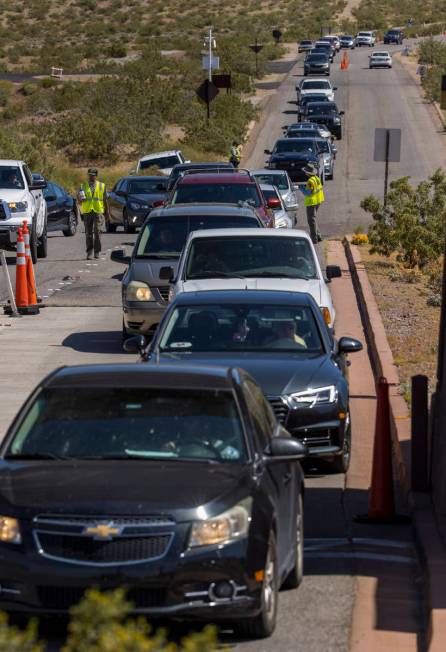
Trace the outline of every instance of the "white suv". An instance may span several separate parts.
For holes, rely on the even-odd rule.
[[[314,78],[307,77],[302,79],[296,87],[296,89],[298,96],[298,103],[307,94],[316,93],[327,96],[328,101],[334,101],[334,92],[338,88],[333,86],[330,80],[326,79]]]
[[[37,262],[37,258],[47,258],[47,209],[46,202],[43,196],[43,190],[47,184],[45,179],[39,175],[33,175],[26,164],[19,160],[0,160],[0,246],[9,247],[16,244],[18,228],[22,226],[24,220],[28,221],[30,233],[30,245],[33,262]]]
[[[356,39],[356,46],[365,46],[374,47],[376,40],[376,33],[373,31],[362,31],[357,34]]]
[[[190,161],[185,159],[181,151],[179,150],[173,150],[169,151],[166,151],[149,154],[142,157],[138,162],[136,172],[138,173],[145,169],[152,167],[157,167],[164,176],[170,176],[172,169],[175,165],[186,163],[190,163]]]

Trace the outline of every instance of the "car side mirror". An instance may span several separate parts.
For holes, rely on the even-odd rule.
[[[264,152],[265,154],[270,155],[272,154],[271,150],[265,149]]]
[[[145,352],[147,345],[147,341],[145,337],[141,335],[138,335],[133,337],[126,339],[123,344],[123,348],[125,352],[130,353],[138,353],[142,356]]]
[[[126,192],[122,190],[117,190],[115,194],[120,197],[126,198],[127,197],[127,193]]]
[[[110,257],[112,261],[117,262],[123,264],[129,264],[131,260],[131,257],[127,255],[123,249],[112,250]]]
[[[174,269],[170,266],[164,266],[160,268],[159,276],[160,280],[171,281],[173,280],[174,276]]]
[[[29,190],[32,191],[41,190],[46,188],[47,186],[47,182],[46,180],[42,178],[43,179],[34,179],[32,184],[29,185]]]
[[[348,337],[341,337],[338,343],[338,351],[341,353],[352,353],[362,351],[363,347],[362,343],[358,340]]]
[[[48,202],[55,201],[56,199],[56,195],[47,195],[45,198],[46,201]]]
[[[332,87],[334,88],[331,90],[335,91],[339,89],[337,87]]]
[[[271,463],[287,461],[300,460],[308,456],[308,451],[307,446],[298,440],[287,436],[280,435],[272,438],[265,451],[263,459],[267,463]]]
[[[342,272],[340,267],[336,265],[327,265],[326,270],[326,275],[329,280],[333,279],[334,278],[339,278],[342,276]]]

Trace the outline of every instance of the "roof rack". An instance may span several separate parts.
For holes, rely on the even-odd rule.
[[[242,173],[251,176],[251,172],[249,170],[242,168],[230,168],[217,167],[213,168],[194,168],[185,170],[180,172],[181,175],[184,176],[196,174],[223,174]]]

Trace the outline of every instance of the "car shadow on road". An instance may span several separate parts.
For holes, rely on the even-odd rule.
[[[123,354],[121,333],[118,331],[94,331],[92,332],[80,332],[71,334],[62,341],[62,346],[84,353]]]
[[[293,115],[297,115],[297,111],[295,110],[285,110],[281,112],[284,114]]]

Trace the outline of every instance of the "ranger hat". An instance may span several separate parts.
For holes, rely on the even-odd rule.
[[[95,168],[92,168],[88,169],[88,174],[93,176],[97,176],[98,174],[98,170]]]
[[[306,165],[308,166],[303,167],[302,170],[307,176],[311,176],[319,174],[317,168],[312,164],[310,163]]]

